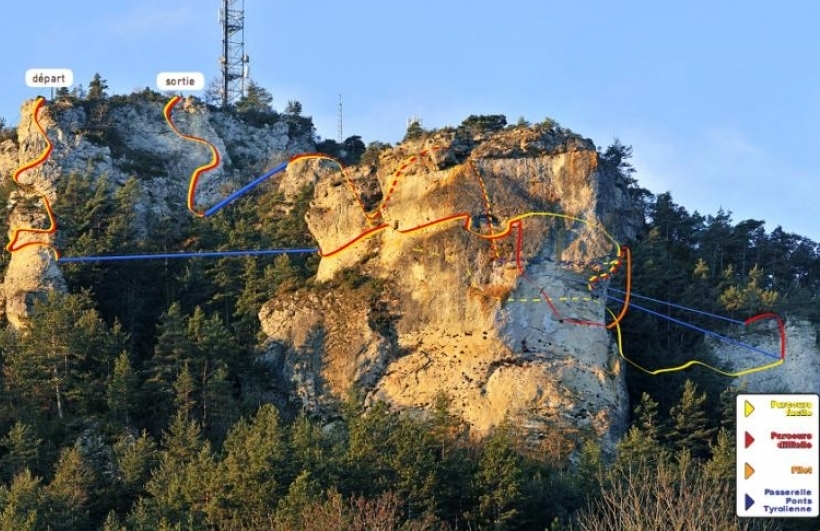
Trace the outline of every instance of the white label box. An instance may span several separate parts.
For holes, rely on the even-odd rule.
[[[69,87],[73,84],[73,72],[71,69],[59,68],[35,68],[26,70],[25,78],[27,86],[32,87],[56,88]]]
[[[737,517],[818,517],[820,505],[820,394],[739,394],[736,399]]]
[[[200,72],[162,72],[157,75],[156,84],[158,90],[178,92],[179,91],[199,91],[205,89],[205,76]]]

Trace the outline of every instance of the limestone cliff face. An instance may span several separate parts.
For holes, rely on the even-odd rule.
[[[763,393],[820,393],[820,347],[818,347],[816,327],[810,323],[798,320],[788,320],[785,327],[786,335],[786,356],[783,364],[771,370],[749,373],[736,378],[731,384],[748,392]],[[736,372],[774,362],[776,358],[767,357],[765,354],[711,339],[708,343],[715,358],[720,361],[722,367],[727,367],[729,372]],[[756,347],[760,350],[772,354],[779,354],[780,350],[779,334],[775,325],[770,322],[763,325],[754,325],[739,338],[743,341]]]
[[[23,232],[17,243],[20,249],[13,253],[6,271],[3,288],[0,292],[0,299],[5,303],[2,309],[9,322],[16,328],[24,328],[27,312],[35,297],[48,290],[66,288],[52,252],[46,247],[25,244],[33,242],[41,242],[54,245],[54,234],[30,233]],[[56,198],[54,182],[59,174],[59,168],[49,161],[22,174],[18,180],[27,188],[17,187],[11,192],[9,199],[10,204],[8,221],[10,227],[32,227],[49,228],[49,222],[44,205],[43,197],[53,204]],[[33,119],[34,101],[25,103],[21,111],[22,115],[18,128],[19,145],[15,146],[13,142],[7,141],[0,145],[0,170],[3,179],[9,179],[17,168],[37,159],[47,146]],[[52,129],[55,125],[53,117],[47,112],[40,112],[40,124],[45,130]]]
[[[634,237],[639,223],[624,190],[600,164],[592,142],[550,130],[515,128],[465,141],[446,133],[424,142],[411,142],[382,152],[377,162],[350,168],[347,176],[316,163],[317,182],[307,222],[323,253],[314,289],[270,300],[259,315],[268,338],[270,358],[277,360],[307,408],[317,409],[344,396],[353,384],[367,392],[369,400],[383,400],[405,409],[424,410],[443,392],[449,395],[453,408],[481,434],[507,417],[542,433],[554,428],[585,432],[611,442],[623,431],[628,408],[623,371],[606,328],[601,283],[589,290],[590,266],[618,256],[614,240]],[[351,271],[379,279],[377,290],[352,289],[332,279],[351,276]],[[369,236],[350,244],[359,234]]]
[[[91,102],[64,100],[48,103],[39,110],[38,118],[53,146],[52,154],[45,163],[22,174],[21,181],[29,187],[14,189],[10,199],[10,227],[48,227],[46,215],[38,194],[44,194],[53,205],[60,201],[55,192],[59,180],[73,173],[107,178],[117,186],[134,176],[140,180],[141,192],[137,205],[138,225],[147,231],[150,221],[180,219],[189,215],[185,207],[188,182],[193,171],[210,161],[210,151],[201,145],[184,139],[174,133],[163,117],[164,98],[117,97]],[[219,166],[201,177],[196,196],[198,204],[208,206],[232,186],[234,179],[244,181],[294,154],[312,150],[311,132],[294,132],[285,117],[276,123],[253,125],[234,115],[215,111],[189,98],[174,109],[173,118],[180,132],[207,140],[216,146],[221,158]],[[45,290],[63,288],[64,282],[51,252],[42,247],[30,246],[13,253],[2,286],[5,316],[12,325],[22,328],[32,297]],[[17,168],[36,159],[46,145],[33,120],[34,101],[29,101],[22,107],[16,143],[8,140],[0,144],[0,178],[8,180]],[[47,236],[47,240],[53,244],[54,236]]]

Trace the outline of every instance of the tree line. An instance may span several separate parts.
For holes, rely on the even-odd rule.
[[[354,393],[328,417],[314,418],[290,401],[260,360],[258,309],[275,295],[301,289],[324,289],[311,281],[319,261],[315,255],[63,265],[69,293],[53,293],[34,302],[27,334],[6,330],[0,336],[0,484],[0,530],[284,529],[433,529],[532,530],[685,529],[687,520],[699,529],[816,529],[816,523],[734,519],[733,388],[700,369],[654,379],[627,371],[634,414],[616,455],[602,454],[594,438],[553,431],[537,437],[511,424],[501,425],[480,440],[450,412],[445,394],[427,417],[400,414],[376,403],[364,414],[361,395]],[[726,211],[705,217],[674,203],[670,194],[653,195],[638,187],[628,164],[629,149],[617,143],[600,155],[647,217],[642,239],[632,242],[635,289],[647,296],[741,318],[766,308],[819,323],[820,250],[815,242],[777,229],[767,234],[762,221],[748,220],[734,224]],[[310,188],[288,201],[267,184],[214,219],[142,218],[136,206],[141,189],[138,175],[121,186],[78,173],[59,180],[55,212],[61,229],[58,244],[65,256],[131,252],[156,252],[315,246],[304,220],[312,192]],[[648,363],[660,356],[669,364],[699,348],[703,338],[631,311],[622,325],[634,359]],[[334,289],[379,290],[382,284],[348,279]],[[360,153],[361,144],[325,145]],[[677,511],[668,510],[668,499],[676,499]]]

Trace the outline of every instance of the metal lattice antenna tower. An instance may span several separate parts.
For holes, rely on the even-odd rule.
[[[227,107],[245,95],[246,82],[249,71],[249,58],[244,52],[244,0],[223,0],[223,6],[220,10],[220,22],[223,31],[222,52],[220,59],[221,72],[222,76],[220,85],[220,89],[223,108]]]
[[[343,141],[343,117],[342,100],[342,96],[340,93],[339,97],[338,120],[338,142],[340,145]]]

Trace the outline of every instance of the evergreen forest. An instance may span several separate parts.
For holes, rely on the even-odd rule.
[[[700,367],[655,377],[630,369],[627,374],[633,416],[616,455],[603,455],[594,440],[575,440],[557,431],[535,439],[513,424],[501,426],[480,442],[449,410],[447,396],[440,396],[432,413],[425,418],[400,414],[379,403],[363,414],[362,396],[352,392],[330,417],[313,418],[290,401],[260,359],[260,327],[257,315],[263,303],[280,294],[305,289],[332,289],[313,282],[318,260],[315,254],[60,265],[69,289],[35,301],[27,334],[3,331],[0,337],[0,531],[69,530],[467,530],[819,530],[817,520],[735,518],[734,393],[726,379]],[[646,217],[640,240],[631,242],[635,284],[643,295],[741,319],[766,309],[820,326],[820,245],[779,228],[766,232],[764,220],[733,221],[729,212],[701,215],[675,203],[670,193],[655,195],[638,186],[628,161],[631,150],[617,142],[601,153],[602,161],[615,167]],[[265,185],[218,217],[185,221],[154,219],[147,240],[136,227],[137,178],[122,186],[76,173],[60,180],[55,210],[60,226],[58,246],[67,257],[111,253],[314,247],[303,218],[313,191],[308,188],[285,208],[283,197]],[[634,361],[652,367],[660,356],[668,366],[704,352],[703,335],[635,311],[623,320],[624,340]],[[369,293],[383,289],[379,282],[352,273],[331,288]],[[6,205],[12,186],[4,181],[0,205]]]

